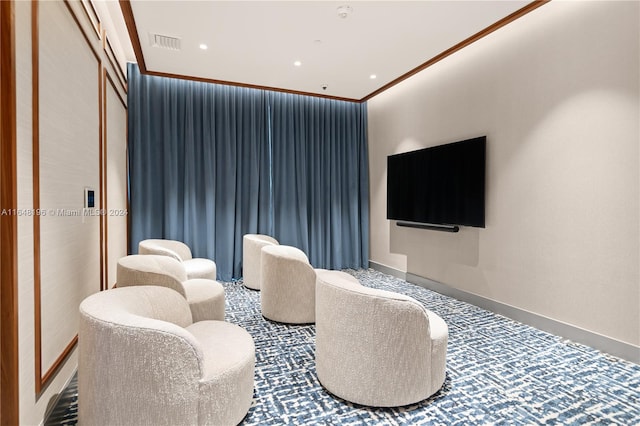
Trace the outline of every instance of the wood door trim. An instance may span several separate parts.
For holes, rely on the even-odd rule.
[[[0,342],[0,424],[19,424],[19,351],[18,328],[18,288],[17,214],[4,214],[0,218]],[[17,131],[15,49],[15,14],[13,1],[0,1],[0,93],[2,100],[0,107],[0,174],[0,209],[8,209],[10,213],[16,212],[17,206]]]

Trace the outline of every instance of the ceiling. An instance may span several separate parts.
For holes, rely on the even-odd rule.
[[[185,1],[121,0],[120,4],[138,64],[143,72],[280,90],[352,100],[364,100],[447,55],[539,6],[529,0],[412,1]]]

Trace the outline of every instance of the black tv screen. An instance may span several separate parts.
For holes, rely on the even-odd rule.
[[[388,156],[387,163],[387,218],[392,220],[441,225],[460,225],[485,228],[485,174],[486,136],[466,140]]]

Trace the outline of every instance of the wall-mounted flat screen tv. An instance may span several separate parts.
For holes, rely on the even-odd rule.
[[[471,139],[388,156],[387,161],[387,219],[425,224],[448,225],[460,225],[485,228],[485,176],[486,136]]]

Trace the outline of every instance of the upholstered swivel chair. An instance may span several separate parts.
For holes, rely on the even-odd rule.
[[[166,287],[150,286],[136,286],[112,289],[92,294],[80,304],[80,321],[78,337],[78,424],[97,426],[126,425],[235,425],[241,422],[252,404],[255,366],[255,347],[252,337],[238,325],[222,321],[207,321],[193,322],[189,305],[179,293]]]
[[[355,277],[340,271],[318,270],[316,274],[316,370],[320,383],[331,393],[348,401],[363,405],[381,407],[403,406],[424,400],[439,390],[444,382],[445,376],[448,329],[444,321],[413,298],[395,293],[362,286]]]
[[[190,306],[194,321],[209,320],[224,320],[225,312],[225,299],[224,288],[219,282],[209,279],[198,278],[194,279],[188,279],[183,263],[169,256],[157,255],[129,255],[119,259],[117,266],[117,287],[148,285],[164,286],[175,290],[183,296]]]
[[[138,254],[146,254],[163,255],[171,257],[181,262],[185,268],[188,279],[201,278],[216,280],[217,270],[214,260],[203,258],[193,258],[190,248],[184,243],[176,240],[160,239],[148,239],[139,242],[138,249]]]
[[[248,288],[256,290],[261,290],[261,277],[260,273],[261,253],[262,247],[269,245],[279,245],[278,241],[274,238],[267,235],[255,234],[245,234],[243,237],[243,284]]]
[[[265,318],[279,322],[295,324],[313,323],[315,319],[315,271],[304,252],[297,248],[284,245],[266,245],[261,250],[261,306],[262,314]]]

